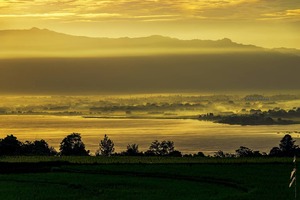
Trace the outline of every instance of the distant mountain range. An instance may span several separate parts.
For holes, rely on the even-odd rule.
[[[52,31],[45,29],[33,28],[28,30],[4,30],[0,31],[0,51],[3,57],[11,55],[15,56],[46,57],[51,56],[68,57],[76,56],[89,57],[108,56],[129,55],[168,54],[213,53],[217,53],[237,51],[241,52],[246,51],[266,51],[266,49],[252,45],[239,44],[234,42],[227,38],[215,41],[209,40],[200,40],[196,39],[190,40],[183,40],[157,35],[153,35],[148,37],[132,38],[126,38],[128,37],[114,39],[110,38],[92,38],[80,36],[73,36]],[[300,55],[300,51],[295,49],[287,49],[280,48],[272,50],[286,53]]]
[[[254,91],[267,90],[300,90],[300,55],[299,50],[282,48],[274,49],[267,49],[251,45],[238,44],[228,39],[214,41],[206,40],[182,40],[160,36],[153,36],[137,38],[120,38],[116,39],[102,38],[92,38],[62,34],[44,29],[33,28],[29,30],[12,30],[0,31],[0,71],[0,94],[85,94],[171,92],[226,91],[236,90],[243,91],[250,90]]]

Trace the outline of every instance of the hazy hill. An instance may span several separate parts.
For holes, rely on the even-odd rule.
[[[274,48],[273,50],[278,52],[291,55],[295,55],[300,56],[300,51],[299,49],[289,48]]]
[[[261,48],[250,45],[245,45],[234,43],[229,39],[225,38],[221,40],[214,41],[208,40],[181,40],[173,38],[155,35],[147,37],[135,38],[119,38],[115,39],[107,38],[92,38],[77,36],[72,36],[44,29],[33,28],[29,30],[6,30],[0,31],[0,52],[2,52],[2,57],[9,56],[20,56],[41,57],[58,56],[62,57],[66,56],[70,57],[75,56],[89,57],[94,56],[138,55],[159,54],[182,53],[194,53],[216,51],[222,52],[227,51],[251,51],[261,49]]]
[[[123,38],[115,39],[78,37],[35,28],[28,30],[0,31],[0,73],[0,94],[89,94],[112,93],[129,93],[168,92],[223,91],[238,90],[242,91],[249,90],[300,90],[300,58],[297,54],[298,50],[282,49],[269,50],[249,45],[237,44],[228,39],[214,41],[192,40],[181,40],[159,36],[152,36],[141,38]],[[29,58],[31,57],[45,57],[43,58]]]

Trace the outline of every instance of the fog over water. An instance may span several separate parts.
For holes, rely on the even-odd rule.
[[[4,46],[0,52],[12,53],[10,58],[0,54],[0,93],[2,97],[0,103],[0,136],[4,137],[8,134],[13,134],[23,141],[27,140],[44,139],[57,149],[62,139],[67,135],[74,132],[81,133],[87,148],[94,154],[100,141],[106,133],[115,141],[117,152],[124,150],[128,144],[135,143],[140,145],[141,150],[146,150],[153,140],[173,140],[178,150],[184,153],[194,153],[200,151],[210,153],[220,150],[227,152],[233,152],[241,146],[246,146],[252,149],[268,152],[273,146],[277,146],[284,133],[276,132],[299,131],[300,125],[272,126],[233,126],[195,120],[169,119],[88,119],[80,116],[119,116],[136,115],[141,118],[154,117],[158,113],[167,118],[171,116],[179,118],[190,116],[197,118],[200,114],[224,112],[243,114],[251,113],[251,109],[260,109],[264,111],[275,109],[295,110],[299,105],[299,96],[294,96],[300,90],[300,60],[299,51],[288,49],[274,50],[235,43],[228,39],[213,41],[183,41],[157,36],[140,39],[97,39],[80,38],[54,33],[48,30],[32,29],[25,36],[21,33],[19,49],[11,42],[5,43],[11,48],[11,52]],[[234,96],[235,92],[245,95],[258,94],[265,95],[274,91],[278,91],[275,96],[265,96],[261,99],[250,99]],[[186,98],[180,94],[223,94],[209,97],[197,96]],[[130,96],[127,100],[120,97],[113,99],[103,97],[114,94]],[[150,94],[165,94],[179,94],[175,96],[152,98]],[[148,94],[140,99],[130,98],[136,94]],[[96,45],[97,54],[90,54],[89,50]],[[17,53],[30,52],[30,55],[18,57]],[[39,35],[33,44],[29,39]],[[102,54],[102,50],[110,52],[113,54]],[[197,51],[189,48],[193,43]],[[102,95],[102,97],[89,97],[89,95]],[[16,41],[13,34],[9,41]],[[61,46],[62,55],[56,48]],[[33,95],[35,98],[27,98],[26,95]],[[50,54],[51,50],[58,54]],[[66,117],[54,115],[70,115]],[[69,97],[73,95],[82,97]],[[23,115],[13,115],[18,113]]]

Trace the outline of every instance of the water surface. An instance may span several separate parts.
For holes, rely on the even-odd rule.
[[[218,150],[222,150],[226,152],[233,152],[241,146],[245,146],[255,150],[263,151],[268,153],[271,148],[278,145],[280,140],[286,131],[300,131],[300,124],[295,125],[249,126],[230,125],[194,120],[166,119],[109,119],[83,118],[79,116],[61,116],[39,115],[0,115],[0,137],[2,138],[9,134],[15,135],[20,141],[44,139],[58,150],[60,143],[65,136],[74,132],[81,133],[83,141],[88,149],[93,153],[98,149],[99,142],[106,133],[114,142],[117,153],[126,149],[127,144],[138,143],[141,150],[145,151],[153,140],[171,140],[175,142],[175,148],[185,153],[195,153],[201,151],[207,154],[210,154]],[[291,134],[296,140],[298,139],[298,134]]]

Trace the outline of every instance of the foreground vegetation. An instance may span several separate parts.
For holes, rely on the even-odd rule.
[[[289,177],[292,166],[292,159],[282,158],[238,158],[233,159],[227,158],[223,159],[213,158],[197,158],[185,157],[181,158],[167,157],[93,157],[82,156],[48,157],[1,157],[0,172],[0,199],[7,199],[49,199],[170,199],[198,199],[213,200],[222,199],[235,200],[239,199],[248,200],[262,200],[293,199],[293,190],[288,187]]]
[[[90,165],[95,164],[248,164],[246,163],[253,164],[288,164],[291,162],[291,158],[287,157],[251,157],[227,158],[205,157],[186,157],[148,156],[150,157],[142,156],[112,156],[108,157],[100,156],[0,156],[0,163],[43,163],[43,162],[47,163],[51,162],[53,163],[82,164],[86,164]]]
[[[288,187],[290,173],[293,168],[292,155],[299,152],[299,148],[290,135],[285,135],[278,147],[274,147],[269,155],[264,155],[245,147],[240,147],[234,156],[219,151],[212,157],[205,156],[200,153],[193,155],[179,155],[174,148],[174,143],[170,141],[154,141],[150,146],[148,153],[138,152],[138,145],[128,145],[127,151],[122,153],[113,153],[114,149],[113,143],[106,135],[100,142],[97,156],[90,156],[83,143],[79,134],[73,133],[64,138],[61,143],[60,152],[56,152],[43,141],[38,141],[21,143],[12,135],[0,140],[0,199],[92,199],[194,199],[217,200],[267,200],[288,199],[293,197],[293,190]]]
[[[173,141],[153,141],[146,152],[139,152],[137,144],[129,144],[126,151],[119,153],[114,153],[114,143],[106,134],[99,144],[99,149],[95,156],[91,156],[82,141],[79,133],[73,133],[63,138],[58,153],[43,140],[23,143],[19,141],[12,134],[0,140],[0,199],[8,200],[13,199],[103,199],[150,199],[176,199],[235,200],[267,200],[292,199],[295,191],[288,187],[290,174],[294,167],[292,156],[300,154],[300,149],[290,135],[285,135],[280,142],[278,147],[272,148],[269,154],[263,154],[242,146],[236,150],[235,154],[225,153],[221,151],[216,152],[214,156],[206,156],[202,153],[191,155],[182,155],[180,151],[176,150]]]

